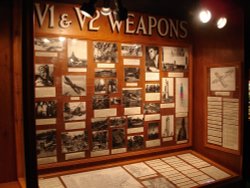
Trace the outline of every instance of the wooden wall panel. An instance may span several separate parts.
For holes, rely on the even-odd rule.
[[[215,64],[221,64],[222,67],[223,64],[237,62],[243,65],[244,57],[244,47],[243,40],[244,42],[243,29],[243,15],[241,11],[235,8],[234,12],[230,12],[231,14],[236,16],[237,24],[229,20],[228,24],[225,28],[221,30],[217,29],[215,25],[209,23],[207,26],[195,25],[193,34],[194,36],[194,44],[193,42],[194,50],[194,73],[193,94],[194,92],[193,113],[194,120],[193,128],[194,132],[193,133],[193,145],[195,150],[227,167],[236,172],[241,173],[241,167],[242,157],[238,155],[231,154],[217,150],[211,149],[204,147],[205,135],[206,112],[207,80],[206,67]],[[242,141],[239,145],[242,146]]]
[[[12,5],[13,2],[8,0],[3,0],[0,4],[0,17],[2,18],[0,24],[1,31],[0,40],[0,101],[0,146],[1,150],[0,159],[0,166],[1,172],[0,179],[0,183],[3,182],[12,181],[16,180],[16,161],[15,138],[14,124],[13,101],[13,80],[12,76],[13,72],[12,49]]]

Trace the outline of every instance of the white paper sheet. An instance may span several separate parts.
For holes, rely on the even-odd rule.
[[[64,186],[58,177],[53,177],[55,178],[38,179],[39,188],[64,188]]]
[[[115,167],[111,168],[81,173],[69,175],[61,176],[61,177],[67,188],[102,188],[100,187],[107,188],[142,188],[143,186],[128,173],[121,167]]]

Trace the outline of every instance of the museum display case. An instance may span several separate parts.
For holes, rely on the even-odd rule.
[[[15,91],[17,95],[23,89],[23,115],[20,108],[16,108],[18,125],[15,129],[16,133],[17,152],[21,153],[17,160],[18,175],[19,181],[24,181],[23,186],[44,188],[55,187],[66,187],[70,188],[87,187],[204,187],[208,186],[221,187],[242,181],[244,102],[243,70],[244,66],[242,28],[231,24],[224,30],[217,30],[194,24],[191,18],[178,17],[177,11],[175,17],[159,14],[152,14],[141,11],[129,11],[126,19],[120,21],[115,10],[106,14],[99,6],[91,19],[82,14],[80,5],[69,2],[49,1],[37,1],[32,4],[32,18],[26,13],[30,22],[23,23],[26,30],[22,39],[22,56],[23,65],[15,66],[15,72],[23,74],[15,74]],[[22,76],[23,82],[22,88],[18,86]]]

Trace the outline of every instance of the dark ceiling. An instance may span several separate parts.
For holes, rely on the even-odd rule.
[[[149,13],[153,15],[166,16],[177,18],[186,18],[190,12],[191,11],[196,7],[197,3],[198,0],[147,0],[122,0],[122,5],[128,9],[128,11],[145,13]],[[66,3],[79,4],[79,5],[83,3],[84,2],[89,2],[89,0],[51,0],[54,2]],[[103,0],[97,0],[96,6],[101,8],[103,1]],[[114,6],[113,0],[111,0],[111,6],[115,7]]]
[[[232,0],[122,0],[123,6],[127,8],[128,11],[144,13],[148,13],[153,15],[166,16],[172,18],[183,19],[188,20],[192,18],[197,12],[200,7],[206,7],[217,13],[229,14],[237,9],[243,9],[243,0],[236,0],[238,1]],[[50,1],[64,3],[79,4],[79,6],[84,2],[89,2],[89,0],[52,0]],[[97,0],[96,6],[102,8],[103,0]],[[111,0],[111,6],[114,7],[113,0]],[[235,17],[235,12],[234,14]]]

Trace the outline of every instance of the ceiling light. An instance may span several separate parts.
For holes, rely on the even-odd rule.
[[[126,8],[123,7],[121,0],[114,0],[115,8],[115,12],[114,10],[115,15],[115,19],[119,21],[126,20],[128,16],[128,12]],[[96,4],[97,0],[89,0],[89,3],[83,3],[80,9],[82,14],[88,17],[92,18],[94,15],[96,11],[95,6],[95,2]],[[111,12],[110,4],[111,0],[103,0],[103,6],[101,10],[102,15],[106,16],[110,14]]]
[[[222,17],[218,19],[217,23],[217,27],[218,29],[222,29],[224,26],[225,28],[225,26],[227,23],[227,19],[224,17]]]
[[[199,14],[199,18],[202,23],[206,23],[209,22],[212,16],[210,11],[208,10],[202,10]]]
[[[110,4],[110,0],[103,0],[104,4],[103,2],[103,8],[102,6],[101,12],[104,16],[108,16],[111,12]]]
[[[86,16],[87,17],[92,18],[94,15],[96,10],[95,7],[96,0],[90,0],[89,3],[83,3],[80,9],[82,14]]]

